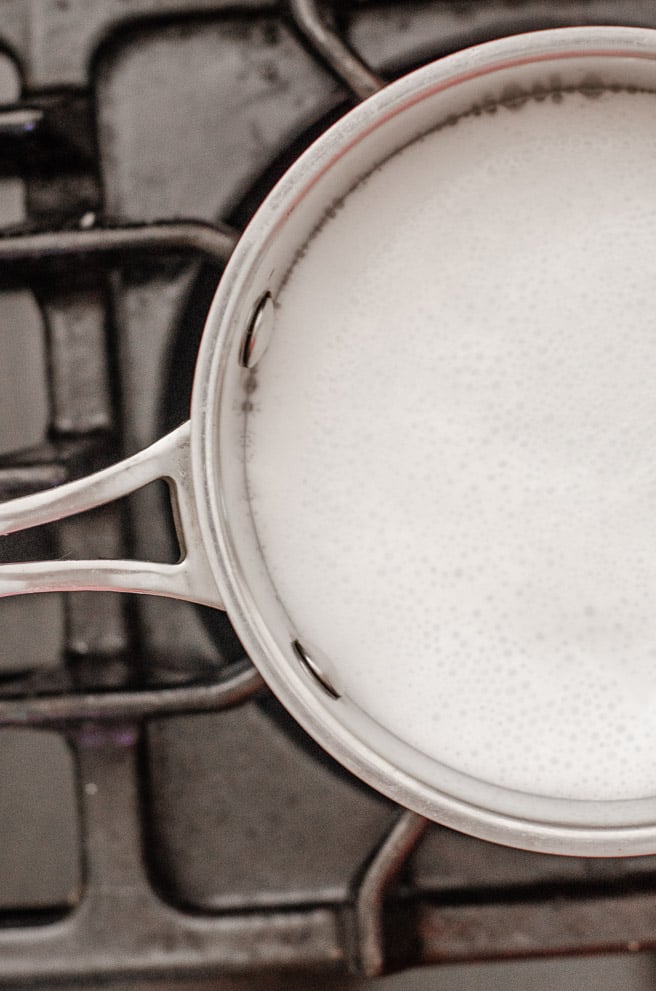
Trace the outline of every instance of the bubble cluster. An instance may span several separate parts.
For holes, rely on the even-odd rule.
[[[561,98],[467,118],[416,141],[361,183],[308,246],[279,299],[275,336],[258,369],[257,407],[247,415],[247,472],[253,516],[270,573],[299,633],[330,657],[347,694],[399,737],[442,762],[497,785],[558,797],[609,799],[656,795],[656,117],[656,99],[648,93],[605,92],[593,99],[572,91]]]

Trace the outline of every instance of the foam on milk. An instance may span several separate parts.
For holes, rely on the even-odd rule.
[[[405,741],[457,769],[500,785],[540,794],[596,799],[656,795],[656,98],[648,93],[606,92],[593,98],[575,91],[461,120],[427,135],[387,161],[348,196],[340,212],[316,233],[280,296],[274,339],[260,364],[247,427],[247,475],[255,523],[270,573],[300,638],[315,643],[339,671],[345,693]]]

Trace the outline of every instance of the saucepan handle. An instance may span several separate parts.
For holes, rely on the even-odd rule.
[[[177,564],[167,564],[129,560],[61,560],[0,565],[0,596],[6,596],[48,591],[71,591],[75,590],[124,591],[162,595],[222,608],[221,598],[205,552],[196,509],[191,468],[190,441],[191,425],[189,421],[146,449],[108,468],[81,479],[50,490],[15,499],[0,505],[0,534],[4,535],[68,517],[121,498],[154,481],[162,479],[168,483],[181,555]]]

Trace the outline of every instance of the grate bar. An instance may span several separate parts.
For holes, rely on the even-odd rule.
[[[29,135],[43,122],[44,114],[42,110],[37,108],[0,108],[0,136],[16,136]]]
[[[0,502],[63,484],[81,473],[87,473],[105,461],[108,448],[108,435],[104,431],[50,442],[12,454],[0,456]]]
[[[217,263],[223,264],[228,260],[238,239],[238,233],[225,225],[214,225],[193,221],[168,221],[155,223],[110,227],[85,227],[78,229],[30,233],[26,232],[0,237],[0,263],[23,262],[43,262],[51,259],[83,255],[104,257],[126,252],[192,252],[200,254]],[[85,224],[96,218],[83,218]]]
[[[386,943],[383,914],[385,898],[426,831],[428,820],[412,811],[403,811],[377,849],[362,875],[357,892],[355,907],[355,918],[357,942],[357,958],[355,970],[367,977],[381,976],[385,971],[385,949]]]
[[[0,467],[0,502],[62,484],[67,481],[69,476],[66,463],[47,461],[43,463],[36,462],[30,465],[17,465],[13,467]]]
[[[323,60],[358,99],[363,100],[378,92],[385,84],[383,79],[377,75],[355,54],[351,51],[334,28],[330,26],[322,15],[319,0],[290,0],[290,9],[296,25],[315,50],[316,54]]]
[[[424,902],[417,905],[416,920],[420,959],[426,964],[469,962],[502,959],[521,959],[549,955],[622,953],[656,949],[656,895],[651,891],[635,893],[628,891],[622,895],[601,893],[591,897],[556,897],[552,894],[540,899],[524,898],[505,903],[451,905],[441,906]]]
[[[90,720],[101,721],[114,721],[118,719],[140,720],[151,717],[193,712],[214,711],[235,707],[246,701],[262,689],[264,683],[258,671],[247,661],[234,666],[228,675],[215,683],[139,690],[37,696],[0,699],[0,727],[53,726]]]

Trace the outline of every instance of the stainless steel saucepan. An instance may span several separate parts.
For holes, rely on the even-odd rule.
[[[298,252],[332,204],[389,155],[453,115],[462,114],[474,104],[501,100],[504,93],[581,86],[593,77],[603,85],[656,89],[656,32],[641,29],[593,27],[538,32],[499,40],[457,53],[411,73],[365,101],[336,124],[298,160],[260,207],[232,256],[209,313],[196,368],[190,421],[141,453],[90,477],[0,506],[0,531],[7,533],[60,519],[126,495],[154,480],[165,479],[170,485],[182,557],[176,565],[126,561],[58,561],[0,566],[0,595],[60,590],[123,590],[180,598],[226,610],[252,660],[279,699],[312,736],[351,771],[394,800],[451,827],[503,844],[548,852],[591,855],[633,855],[656,851],[656,782],[653,798],[628,801],[577,801],[531,795],[479,781],[415,751],[333,687],[322,666],[291,625],[262,561],[245,487],[243,399],[246,379],[275,329],[277,293]]]

